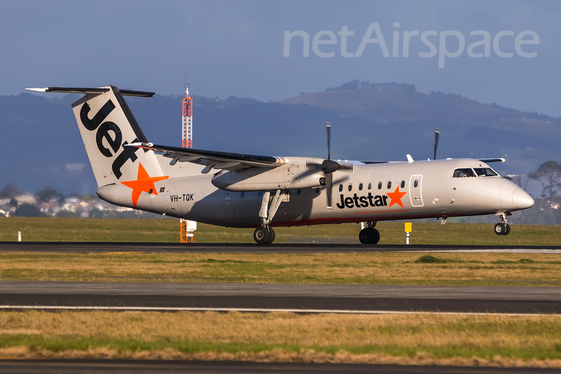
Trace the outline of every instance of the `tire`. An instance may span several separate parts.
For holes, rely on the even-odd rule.
[[[264,243],[268,245],[270,244],[274,241],[275,237],[275,233],[273,229],[271,228],[269,228],[268,231],[268,237],[266,242]]]
[[[359,239],[362,244],[375,244],[379,243],[380,235],[379,231],[373,228],[364,228],[366,229],[361,230],[359,234]]]
[[[497,223],[494,227],[494,231],[496,235],[506,235],[505,233],[507,229],[506,228],[505,224],[501,223]]]
[[[269,238],[269,232],[268,228],[264,227],[259,227],[255,229],[253,236],[256,243],[260,245],[268,244],[267,241]]]
[[[503,235],[508,235],[510,232],[510,226],[509,224],[505,224],[505,231]]]

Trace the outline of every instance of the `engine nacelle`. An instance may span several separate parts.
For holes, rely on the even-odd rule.
[[[218,188],[225,190],[241,192],[246,191],[263,191],[281,189],[294,189],[320,187],[322,184],[319,180],[324,177],[323,172],[316,166],[321,164],[322,160],[314,161],[312,165],[309,158],[303,160],[296,160],[292,159],[287,164],[273,168],[251,168],[238,171],[228,171],[224,170],[217,174],[212,180],[212,184]]]

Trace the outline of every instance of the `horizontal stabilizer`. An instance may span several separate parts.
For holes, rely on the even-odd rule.
[[[60,93],[67,93],[90,94],[99,94],[107,92],[110,90],[110,86],[107,87],[91,88],[58,87],[34,88],[26,88],[26,90],[43,93],[47,92]],[[137,91],[129,90],[119,90],[121,94],[125,96],[147,97],[151,97],[156,93],[152,92]]]

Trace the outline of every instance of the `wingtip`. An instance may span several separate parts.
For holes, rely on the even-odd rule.
[[[48,91],[48,88],[25,88],[25,90],[31,91],[44,93]]]

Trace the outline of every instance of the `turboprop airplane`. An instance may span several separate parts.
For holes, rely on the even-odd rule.
[[[416,161],[408,154],[405,162],[339,162],[330,159],[330,125],[327,126],[328,159],[305,157],[276,157],[179,148],[149,143],[122,96],[152,97],[154,93],[119,89],[113,86],[96,88],[62,88],[54,87],[29,89],[38,92],[79,93],[85,95],[71,105],[98,185],[97,193],[100,198],[113,204],[226,227],[255,227],[254,238],[258,244],[271,244],[276,237],[272,226],[290,226],[354,222],[362,224],[358,239],[364,244],[377,244],[380,238],[376,225],[378,221],[426,218],[440,219],[444,224],[449,217],[495,214],[502,220],[493,227],[496,235],[507,235],[511,230],[506,218],[511,212],[532,207],[535,201],[515,184],[498,175],[487,163],[501,161],[505,159],[436,159],[438,131],[436,135],[434,160]]]

